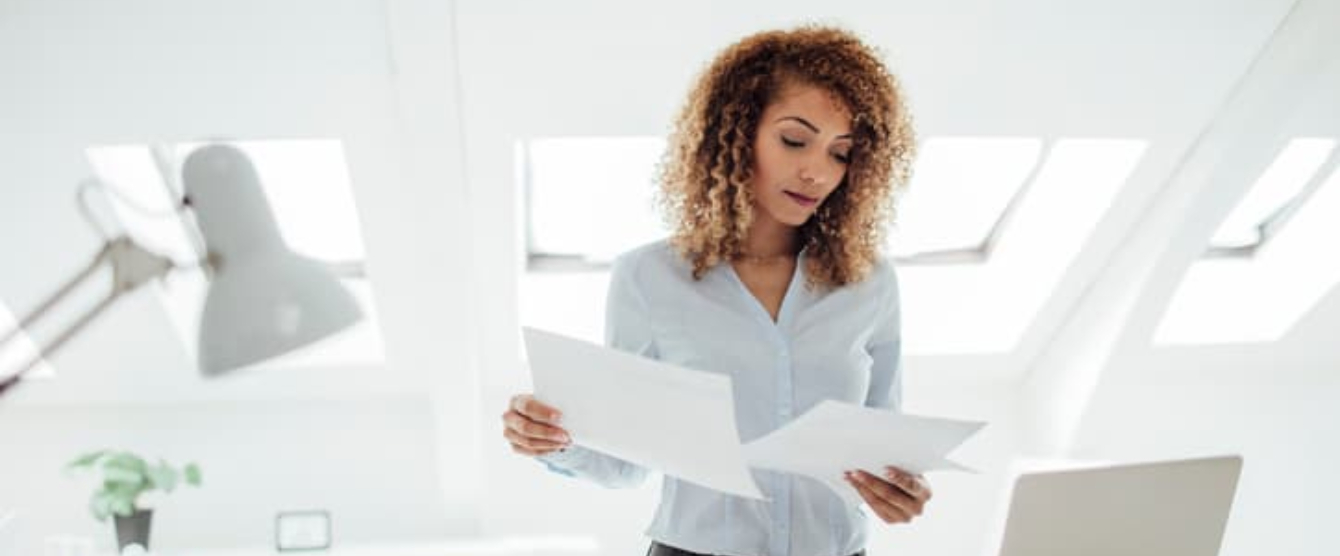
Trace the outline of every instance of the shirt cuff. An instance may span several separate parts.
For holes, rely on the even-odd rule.
[[[536,459],[542,463],[552,471],[561,474],[569,476],[574,476],[572,468],[588,457],[588,453],[585,449],[575,445],[571,445],[560,450],[536,457]]]

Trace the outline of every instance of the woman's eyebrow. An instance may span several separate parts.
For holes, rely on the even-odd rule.
[[[793,120],[803,125],[815,133],[820,133],[819,128],[804,118],[797,116],[784,116],[776,120],[777,123],[786,120]],[[844,139],[851,138],[851,134],[849,133],[836,137],[836,139]]]

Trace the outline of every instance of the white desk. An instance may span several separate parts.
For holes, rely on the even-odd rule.
[[[490,538],[447,540],[419,543],[337,544],[326,550],[281,552],[272,547],[191,549],[152,551],[147,556],[565,556],[596,556],[601,553],[599,544],[595,539],[586,537],[522,537],[518,538]],[[113,553],[100,553],[95,556],[119,556]]]

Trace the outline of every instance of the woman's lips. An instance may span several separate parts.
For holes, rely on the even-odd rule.
[[[785,194],[798,204],[806,208],[813,207],[818,201],[818,199],[809,197],[788,191],[784,191]]]

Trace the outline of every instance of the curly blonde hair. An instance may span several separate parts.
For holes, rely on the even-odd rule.
[[[850,32],[832,27],[806,26],[795,29],[763,32],[745,38],[722,51],[695,83],[675,124],[660,169],[660,202],[673,233],[671,241],[681,256],[693,264],[693,277],[699,280],[708,269],[739,257],[753,218],[753,197],[748,185],[753,173],[753,143],[762,113],[786,84],[807,84],[829,91],[852,115],[852,148],[845,178],[808,221],[799,228],[800,242],[806,249],[808,286],[835,287],[863,280],[879,257],[886,223],[893,218],[895,193],[907,185],[915,152],[915,136],[899,85],[875,51]]]

